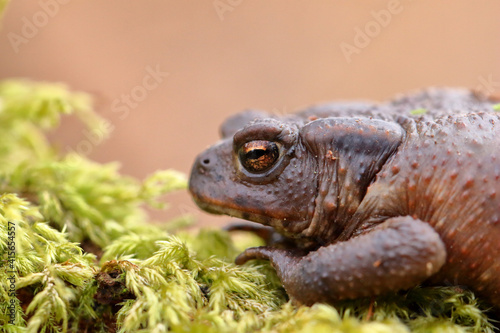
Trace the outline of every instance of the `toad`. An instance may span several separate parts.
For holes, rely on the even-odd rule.
[[[269,241],[267,246],[246,249],[235,261],[240,265],[251,259],[268,259],[274,267],[288,294],[299,303],[308,305],[318,302],[332,303],[339,300],[366,297],[409,288],[422,283],[437,285],[465,285],[488,300],[495,308],[500,309],[500,162],[500,115],[494,101],[464,89],[426,89],[385,103],[349,102],[320,105],[292,115],[278,116],[259,111],[247,111],[228,119],[221,127],[223,139],[199,155],[194,163],[189,184],[190,191],[198,206],[211,213],[224,214],[256,222],[268,227],[238,226],[234,228],[252,230]]]

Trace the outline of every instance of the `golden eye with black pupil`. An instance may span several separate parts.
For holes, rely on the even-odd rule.
[[[259,140],[247,142],[240,148],[238,153],[239,159],[242,165],[247,171],[255,173],[259,173],[264,172],[268,170],[275,164],[279,157],[279,149],[277,144],[271,141]]]

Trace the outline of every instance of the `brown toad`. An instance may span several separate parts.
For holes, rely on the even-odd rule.
[[[421,283],[466,285],[489,300],[495,307],[500,308],[500,163],[500,114],[495,112],[494,102],[465,90],[443,89],[430,89],[382,104],[358,103],[335,103],[312,108],[297,114],[280,117],[257,111],[249,111],[230,118],[222,127],[223,140],[199,155],[193,167],[190,182],[190,190],[195,201],[203,209],[213,213],[221,213],[257,222],[271,227],[283,237],[277,246],[268,246],[248,249],[236,259],[239,264],[257,258],[270,260],[289,295],[301,303],[327,302],[376,295],[391,291],[409,288]]]

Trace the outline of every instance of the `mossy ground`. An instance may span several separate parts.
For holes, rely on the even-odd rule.
[[[418,288],[373,299],[364,299],[331,306],[319,304],[312,307],[296,306],[289,302],[272,269],[266,262],[256,262],[243,266],[235,266],[231,261],[244,247],[257,244],[258,240],[249,235],[231,236],[223,231],[203,230],[196,234],[184,232],[177,227],[185,222],[186,216],[162,225],[149,223],[143,205],[161,206],[160,197],[169,191],[184,189],[186,185],[185,176],[170,170],[157,172],[143,181],[121,175],[116,164],[97,164],[81,156],[59,154],[46,140],[44,132],[56,126],[62,114],[76,113],[91,126],[101,121],[91,110],[90,98],[85,94],[69,92],[63,85],[43,84],[15,80],[0,82],[0,331],[6,332],[256,332],[492,332],[493,326],[481,305],[471,292],[453,286],[436,288]],[[239,237],[237,249],[231,237]]]

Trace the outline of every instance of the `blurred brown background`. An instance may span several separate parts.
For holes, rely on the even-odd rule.
[[[386,99],[396,93],[431,85],[444,85],[480,88],[483,92],[498,94],[500,86],[500,2],[460,0],[432,1],[390,0],[362,1],[218,0],[196,1],[151,0],[139,1],[124,0],[90,1],[49,0],[29,1],[13,0],[7,9],[0,34],[0,78],[20,77],[68,83],[72,88],[94,94],[97,111],[115,126],[110,139],[93,147],[89,157],[102,162],[120,160],[124,172],[141,178],[157,169],[172,168],[188,173],[195,155],[218,139],[218,125],[229,115],[245,108],[259,108],[284,113],[315,103],[336,99]],[[161,219],[184,212],[195,212],[201,224],[229,220],[225,218],[214,219],[196,209],[185,192],[166,198],[173,203],[169,213],[155,215]],[[62,150],[75,149],[85,137],[81,125],[69,118],[53,138]]]

